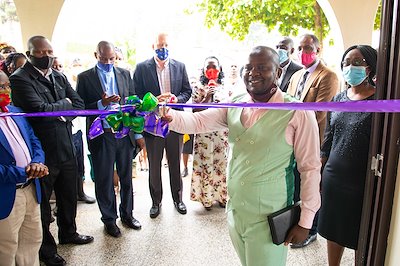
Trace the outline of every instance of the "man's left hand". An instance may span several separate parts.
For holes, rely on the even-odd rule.
[[[157,97],[158,101],[161,102],[165,101],[169,103],[177,103],[178,101],[177,97],[174,94],[170,93],[164,93],[158,96]]]
[[[28,176],[28,179],[35,178],[40,178],[49,174],[48,168],[46,165],[39,163],[31,163],[26,167],[25,171]]]
[[[287,237],[286,237],[284,245],[286,246],[290,243],[295,243],[295,244],[303,242],[307,237],[309,233],[309,229],[304,228],[298,225],[295,225],[290,229]]]

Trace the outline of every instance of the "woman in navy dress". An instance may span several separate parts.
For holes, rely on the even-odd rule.
[[[372,114],[361,112],[329,112],[327,118],[328,120],[323,143],[321,149],[321,160],[324,167],[322,177],[322,202],[319,216],[318,231],[327,240],[328,257],[329,265],[339,265],[345,247],[356,250],[358,241],[365,181],[367,168],[369,147],[371,131]],[[376,91],[374,79],[376,71],[377,53],[372,47],[365,45],[356,45],[347,49],[343,55],[341,65],[343,76],[348,86],[347,90],[340,93],[334,97],[333,101],[339,102],[348,101],[374,100]]]

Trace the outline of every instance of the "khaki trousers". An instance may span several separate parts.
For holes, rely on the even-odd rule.
[[[40,211],[40,207],[36,200],[35,191],[35,186],[31,183],[28,187],[22,188],[16,190],[16,196],[13,208],[10,214],[7,218],[0,220],[0,266],[8,266],[12,265],[25,266],[39,266],[39,250],[42,240],[42,232]]]

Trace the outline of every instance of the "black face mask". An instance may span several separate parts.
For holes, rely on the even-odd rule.
[[[31,55],[29,58],[31,63],[36,67],[40,69],[45,70],[51,68],[51,65],[52,67],[54,61],[54,57],[44,56],[39,58]]]

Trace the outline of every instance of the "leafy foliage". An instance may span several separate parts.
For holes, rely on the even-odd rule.
[[[219,25],[220,29],[230,35],[233,39],[242,40],[247,36],[250,27],[252,23],[257,22],[264,24],[269,32],[276,28],[283,35],[298,35],[299,29],[302,28],[310,30],[321,40],[326,36],[330,28],[327,20],[321,8],[316,0],[217,0],[202,0],[197,5],[200,12],[205,12],[205,24],[209,27]]]
[[[375,18],[374,25],[374,30],[379,30],[380,28],[381,17],[382,9],[382,1],[380,1],[377,11]]]
[[[12,22],[18,22],[19,20],[16,12],[16,8],[13,1],[11,0],[0,0],[0,23],[3,24],[9,21]]]
[[[124,51],[126,52],[125,57],[126,55],[125,62],[132,68],[134,68],[136,64],[136,49],[135,44],[134,46],[135,40],[133,36],[132,38],[126,39],[122,41],[118,41],[116,42],[116,46],[120,47]]]

